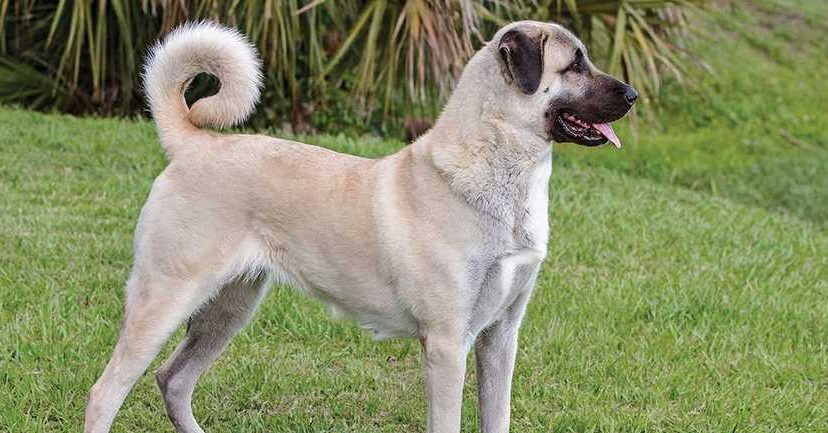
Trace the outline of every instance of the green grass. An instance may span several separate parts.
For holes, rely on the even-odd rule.
[[[727,32],[716,30],[694,50],[717,69],[717,77],[701,76],[697,91],[690,95],[665,93],[667,104],[658,127],[639,124],[637,141],[622,127],[623,151],[558,145],[552,184],[552,242],[522,333],[514,387],[513,432],[824,432],[828,426],[828,163],[828,114],[816,108],[828,94],[828,83],[822,77],[826,42],[811,34],[828,19],[828,5],[820,2],[763,0],[758,6],[735,7]],[[125,279],[130,267],[132,229],[151,182],[165,164],[152,124],[145,121],[79,119],[0,107],[0,432],[71,432],[80,431],[86,394],[108,359],[120,321]],[[210,432],[423,432],[425,407],[416,341],[374,342],[351,323],[330,320],[320,305],[288,289],[273,289],[255,319],[200,382],[195,399],[196,416]],[[116,420],[115,432],[172,431],[150,373],[133,390]],[[394,151],[400,142],[315,135],[305,140],[350,153],[377,156]],[[473,372],[470,368],[464,405],[464,432],[477,431]],[[780,19],[782,6],[803,15]],[[715,15],[700,25],[714,27],[725,15]],[[173,350],[172,342],[151,367],[150,372]],[[776,23],[763,34],[763,20]]]
[[[828,82],[825,78],[828,48],[828,2],[812,0],[762,0],[750,2],[735,2],[724,11],[715,10],[693,26],[699,37],[687,48],[695,62],[708,64],[714,73],[704,73],[701,67],[691,76],[694,90],[689,94],[672,85],[665,86],[662,93],[662,112],[657,115],[659,124],[638,124],[638,140],[627,140],[625,152],[587,152],[563,146],[559,154],[577,163],[594,167],[604,167],[629,175],[681,186],[778,212],[791,214],[828,229],[828,128]]]

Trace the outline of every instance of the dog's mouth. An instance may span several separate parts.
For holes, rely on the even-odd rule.
[[[621,148],[621,142],[609,123],[590,123],[580,118],[571,112],[562,111],[555,114],[554,124],[551,133],[553,139],[558,142],[572,142],[587,146],[597,146],[605,143],[608,141],[612,142],[616,148]]]

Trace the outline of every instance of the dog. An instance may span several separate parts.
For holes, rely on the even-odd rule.
[[[522,20],[505,26],[470,59],[440,117],[429,131],[395,154],[379,159],[364,159],[305,144],[258,135],[222,135],[204,127],[227,127],[243,121],[254,109],[263,81],[254,48],[236,31],[210,23],[189,24],[174,31],[151,52],[145,72],[145,86],[160,141],[171,162],[155,181],[139,217],[134,240],[134,265],[127,284],[123,323],[111,359],[90,393],[85,418],[85,433],[107,433],[126,395],[176,329],[187,320],[187,335],[156,375],[169,418],[179,433],[203,433],[193,414],[190,401],[199,376],[249,320],[273,281],[293,285],[350,318],[379,338],[416,337],[423,344],[428,433],[459,433],[461,425],[461,402],[467,355],[474,347],[477,372],[481,432],[502,433],[509,431],[511,386],[520,326],[548,244],[548,185],[551,173],[551,142],[572,142],[587,146],[620,142],[608,123],[624,117],[638,96],[632,87],[599,71],[589,60],[585,45],[560,25]],[[182,93],[194,76],[206,71],[222,82],[218,93],[186,106]]]

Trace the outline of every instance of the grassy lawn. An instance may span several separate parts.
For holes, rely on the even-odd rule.
[[[622,127],[623,151],[558,145],[552,185],[552,242],[523,330],[514,387],[513,432],[824,432],[828,427],[828,129],[828,114],[815,108],[828,98],[828,82],[824,81],[828,3],[802,0],[765,0],[706,18],[696,50],[716,71],[716,76],[699,76],[696,91],[681,94],[668,86],[658,127],[639,125],[637,141]],[[137,214],[153,179],[165,164],[152,124],[145,121],[80,119],[0,107],[0,432],[75,432],[81,429],[86,394],[108,359],[117,334],[131,254],[131,236]],[[425,408],[416,341],[375,342],[349,322],[331,321],[319,304],[283,287],[273,289],[256,317],[200,382],[194,401],[197,419],[210,432],[423,432]],[[132,392],[116,420],[115,432],[171,431],[152,375],[147,373]],[[373,156],[391,153],[401,142],[313,135],[305,140],[350,153]],[[471,362],[464,405],[464,431],[477,432],[473,366]],[[156,369],[181,337],[181,331],[149,369]]]

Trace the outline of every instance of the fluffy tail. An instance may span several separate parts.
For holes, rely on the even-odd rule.
[[[210,22],[186,24],[176,29],[152,49],[145,68],[144,83],[151,111],[156,123],[162,145],[169,156],[173,156],[178,148],[188,145],[187,136],[195,130],[207,126],[222,128],[234,125],[246,119],[252,112],[259,97],[262,80],[259,60],[252,45],[238,31]],[[198,100],[188,109],[184,99],[184,91],[195,76],[203,71],[218,77],[221,86],[217,94]]]

